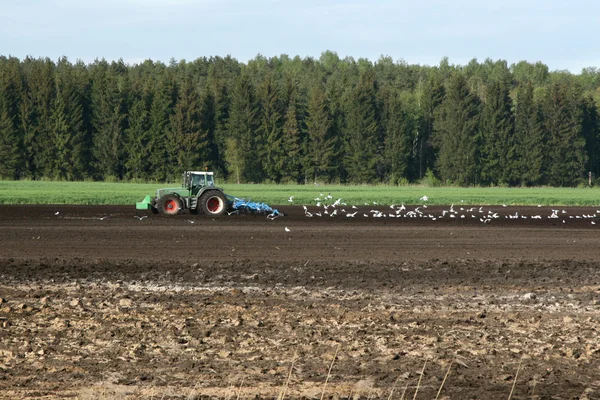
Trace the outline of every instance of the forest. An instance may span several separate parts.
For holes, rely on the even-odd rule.
[[[172,60],[167,64],[150,60],[132,66],[121,61],[72,62],[66,59],[0,57],[0,179],[120,181],[178,181],[182,170],[213,169],[221,181],[253,183],[292,183],[403,184],[425,182],[431,184],[469,186],[545,186],[568,187],[588,184],[588,175],[600,177],[600,70],[592,66],[575,75],[566,71],[551,71],[543,62],[509,64],[503,60],[473,60],[466,65],[453,65],[444,57],[437,66],[412,65],[383,56],[376,61],[340,57],[334,52],[324,51],[319,58],[280,56],[269,58],[259,55],[244,64],[232,57],[203,57],[192,61]]]

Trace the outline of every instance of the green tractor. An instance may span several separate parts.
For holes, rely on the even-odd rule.
[[[141,210],[150,210],[154,213],[159,213],[165,215],[178,215],[183,209],[188,209],[193,213],[201,213],[212,216],[222,216],[231,206],[231,202],[220,187],[214,187],[214,172],[188,171],[183,174],[183,180],[182,187],[178,188],[166,188],[158,189],[155,197],[147,196],[140,202],[136,203],[136,209]]]

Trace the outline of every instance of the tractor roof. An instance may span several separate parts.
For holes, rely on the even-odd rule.
[[[191,174],[200,174],[207,175],[211,175],[215,174],[213,172],[199,171],[187,171]]]

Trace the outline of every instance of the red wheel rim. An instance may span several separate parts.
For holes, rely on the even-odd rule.
[[[178,208],[178,205],[176,201],[172,199],[168,200],[164,203],[164,208],[165,212],[170,214],[173,213],[177,212]]]
[[[217,213],[221,210],[222,206],[222,203],[220,198],[216,197],[211,197],[207,202],[207,208],[209,212],[213,213]]]

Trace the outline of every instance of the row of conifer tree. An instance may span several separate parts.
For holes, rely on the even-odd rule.
[[[339,58],[336,53],[325,51],[319,59],[282,56],[270,58],[258,56],[244,64],[231,57],[200,58],[190,62],[173,60],[168,64],[148,60],[136,65],[98,60],[90,64],[60,60],[0,57],[0,179],[119,180],[163,181],[177,179],[184,170],[210,168],[222,179],[243,182],[274,182],[409,183],[426,179],[447,184],[529,186],[537,185],[574,186],[586,181],[589,173],[600,174],[600,126],[597,100],[600,96],[600,71],[591,67],[576,75],[563,71],[550,72],[545,64],[523,62],[509,66],[505,61],[475,60],[464,66],[450,65],[445,58],[436,66],[409,65],[385,56],[374,62],[365,59]]]

